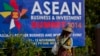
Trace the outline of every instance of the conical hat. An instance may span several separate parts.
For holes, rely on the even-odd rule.
[[[63,29],[64,31],[73,32],[72,27],[73,26],[67,26]]]

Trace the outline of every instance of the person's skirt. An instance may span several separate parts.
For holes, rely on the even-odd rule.
[[[72,54],[68,53],[66,49],[61,46],[58,51],[58,52],[57,56],[72,56]]]

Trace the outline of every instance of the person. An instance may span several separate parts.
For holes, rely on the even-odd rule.
[[[73,32],[72,27],[70,26],[66,26],[62,31],[61,35],[56,37],[57,43],[59,44],[59,48],[58,51],[57,56],[72,56],[72,51],[71,51],[73,44],[73,39],[70,37],[72,32]]]

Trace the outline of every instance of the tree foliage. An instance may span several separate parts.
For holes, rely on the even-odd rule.
[[[37,55],[39,54],[37,53],[42,51],[42,49],[35,46],[31,41],[25,39],[25,37],[24,39],[22,35],[15,36],[11,35],[8,39],[7,37],[3,42],[0,42],[0,46],[2,46],[0,49],[1,53],[0,54],[2,56],[6,55],[7,56],[33,56]]]
[[[79,47],[74,50],[76,50],[75,53],[76,51],[76,56],[91,56],[95,55],[95,50],[94,52],[95,48],[95,31],[94,33],[95,29],[94,31],[96,25],[100,23],[100,19],[99,21],[100,17],[100,0],[85,0],[85,21],[86,25],[85,23],[86,27],[86,45],[83,47]]]

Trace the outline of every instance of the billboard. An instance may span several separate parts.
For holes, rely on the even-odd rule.
[[[84,8],[85,10],[84,5],[84,0],[1,0],[0,3],[1,4],[0,7],[0,37],[1,41],[2,39],[7,37],[9,36],[9,32],[10,32],[16,36],[17,35],[20,33],[24,35],[25,38],[26,36],[26,38],[31,40],[36,45],[41,47],[45,47],[48,48],[53,46],[51,45],[53,45],[55,41],[55,37],[61,33],[63,27],[64,27],[69,24],[73,26],[73,29],[74,31],[71,36],[73,38],[73,42],[74,46],[84,46],[85,44],[85,19],[84,15],[85,13]]]

